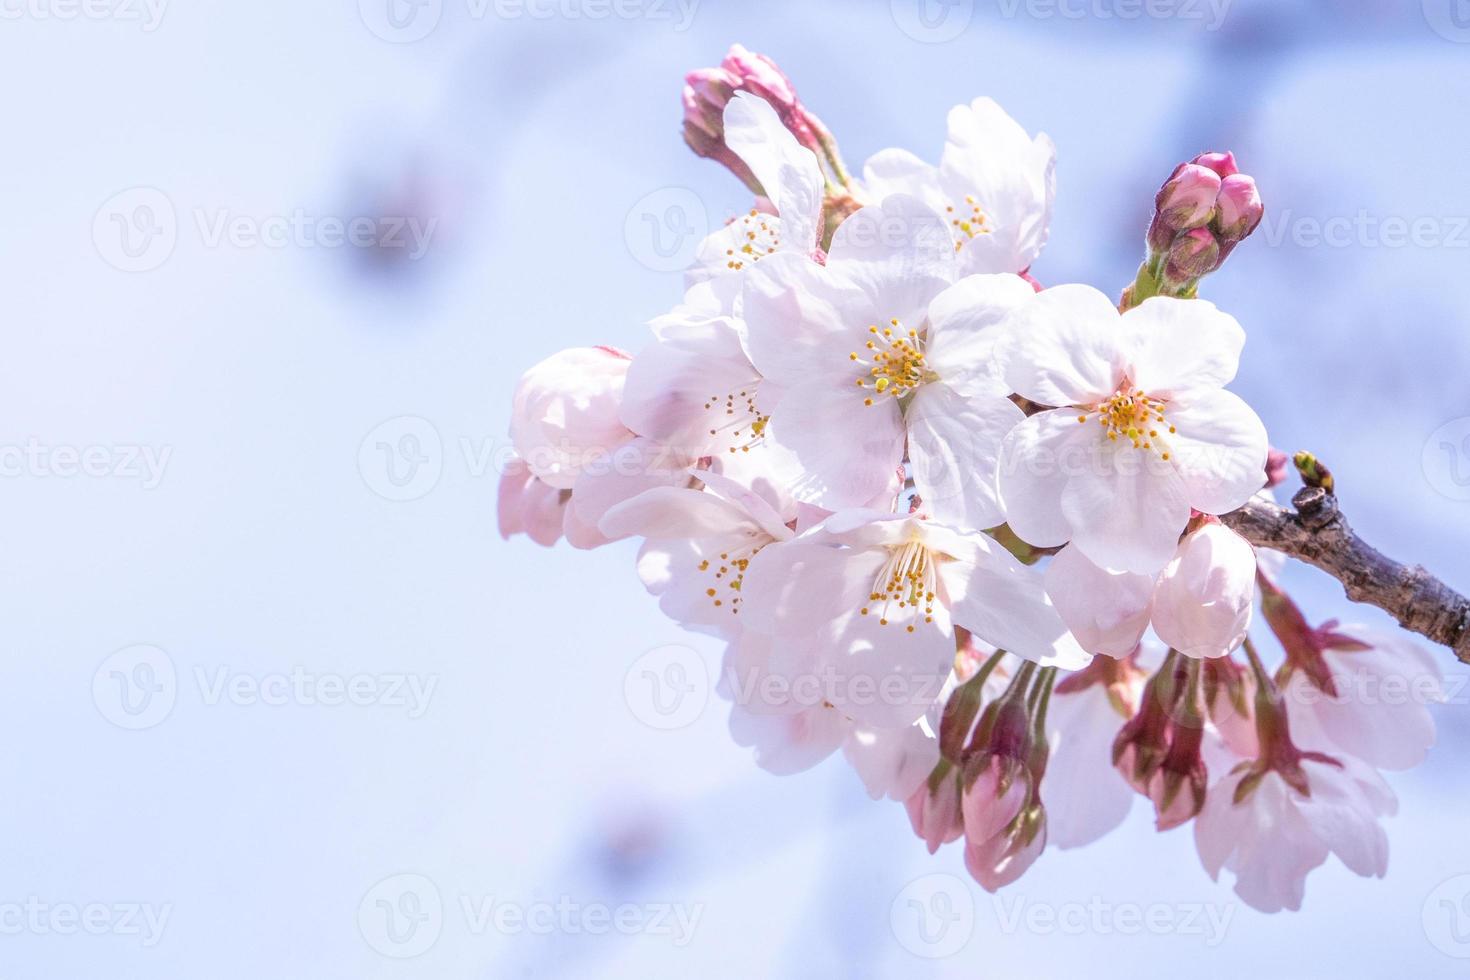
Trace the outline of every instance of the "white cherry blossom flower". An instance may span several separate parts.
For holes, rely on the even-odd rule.
[[[692,283],[750,268],[759,260],[781,249],[810,259],[818,248],[825,182],[816,155],[802,145],[782,123],[779,115],[764,99],[746,92],[736,92],[724,111],[724,137],[726,145],[745,162],[765,190],[769,207],[760,202],[748,212],[706,238],[701,244],[687,279]]]
[[[820,527],[796,540],[762,549],[746,573],[743,589],[748,628],[759,630],[790,651],[786,659],[803,670],[829,670],[837,680],[826,700],[858,722],[876,727],[899,728],[913,724],[940,695],[956,656],[955,625],[963,627],[985,642],[1041,664],[1077,668],[1088,661],[1044,595],[1039,577],[984,535],[962,533],[917,516],[851,511],[835,515]]]
[[[896,192],[917,197],[946,217],[959,261],[959,274],[1025,272],[1038,257],[1047,240],[1054,198],[1055,147],[1045,133],[1032,138],[990,98],[979,98],[969,105],[955,106],[948,117],[948,137],[937,168],[904,150],[888,149],[872,157],[865,166],[863,184],[872,199],[881,200]]]
[[[1161,641],[1191,657],[1210,658],[1225,656],[1241,644],[1251,623],[1255,593],[1256,551],[1235,532],[1212,520],[1184,536],[1168,565],[1157,575],[1110,571],[1091,562],[1074,543],[1060,550],[1045,571],[1048,594],[1081,645],[1091,652],[1123,657],[1134,649],[1151,623]]]
[[[1236,321],[1205,301],[1156,297],[1121,315],[1104,294],[1085,286],[1058,286],[1037,294],[1006,323],[1005,376],[1014,390],[1034,403],[1056,407],[1030,416],[1006,437],[999,477],[1000,493],[1011,528],[1028,543],[1046,548],[1071,542],[1098,567],[1151,575],[1168,563],[1194,510],[1216,516],[1241,506],[1263,486],[1268,443],[1262,422],[1244,401],[1221,387],[1234,377],[1245,335]]]
[[[1351,754],[1380,769],[1407,770],[1422,763],[1436,739],[1436,726],[1429,706],[1444,700],[1441,668],[1432,654],[1407,638],[1364,626],[1332,624],[1317,633],[1324,645],[1321,654],[1334,690],[1321,691],[1303,671],[1293,670],[1283,688],[1283,697],[1292,709],[1293,738],[1305,747]]]
[[[790,255],[771,257],[747,275],[744,304],[751,358],[763,378],[783,392],[769,415],[767,436],[792,451],[805,471],[795,490],[800,498],[832,510],[866,505],[885,488],[908,451],[917,490],[937,518],[974,528],[988,528],[1003,522],[993,481],[1001,439],[1023,416],[1001,388],[993,363],[999,321],[1033,295],[1030,287],[1015,275],[972,277],[951,285],[954,259],[937,215],[912,198],[896,197],[855,214],[839,228],[825,268]]]
[[[1235,875],[1235,891],[1245,902],[1263,913],[1301,908],[1307,874],[1334,853],[1356,875],[1382,877],[1387,871],[1388,839],[1378,820],[1397,811],[1395,796],[1375,771],[1351,756],[1339,756],[1337,764],[1309,759],[1300,762],[1310,794],[1304,796],[1273,770],[1266,773],[1242,801],[1236,802],[1237,789],[1249,771],[1243,766],[1219,779],[1210,789],[1204,807],[1195,821],[1195,842],[1204,867],[1217,881],[1223,868]]]
[[[638,534],[647,538],[639,554],[638,573],[648,590],[660,597],[660,608],[674,621],[685,625],[711,627],[726,634],[738,629],[743,600],[742,590],[745,573],[752,559],[767,545],[794,537],[787,524],[795,519],[795,504],[765,483],[748,489],[730,478],[708,471],[697,474],[705,489],[658,486],[610,508],[598,524],[601,531],[613,538]]]

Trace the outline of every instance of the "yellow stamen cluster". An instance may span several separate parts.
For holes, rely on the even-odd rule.
[[[945,209],[950,217],[950,223],[957,233],[955,250],[959,252],[965,242],[982,234],[989,234],[993,230],[987,226],[987,216],[973,195],[967,195],[964,202],[966,210],[959,210],[954,206],[949,206]]]
[[[732,615],[738,615],[742,599],[740,595],[744,575],[752,558],[763,548],[763,544],[745,549],[721,553],[717,562],[709,559],[703,560],[697,567],[699,572],[712,574],[716,586],[706,588],[705,593],[714,607],[727,611]]]
[[[923,623],[932,623],[937,579],[933,557],[921,542],[911,541],[892,550],[889,558],[878,574],[868,597],[869,603],[884,603],[878,617],[880,626],[890,625],[890,614],[896,602],[895,618],[910,617],[905,630],[914,634],[922,606]],[[865,604],[860,610],[860,615],[869,616],[872,608]]]
[[[1151,397],[1141,390],[1124,385],[1117,393],[1091,410],[1078,415],[1078,423],[1085,424],[1094,416],[1102,426],[1109,441],[1128,440],[1134,448],[1158,452],[1163,460],[1169,460],[1171,455],[1164,440],[1164,435],[1177,433],[1177,429],[1168,423],[1165,413],[1166,402]]]
[[[710,396],[704,405],[706,411],[718,414],[723,405],[724,424],[708,429],[709,436],[718,436],[722,430],[727,430],[731,440],[728,453],[747,452],[760,442],[769,419],[769,415],[761,414],[756,407],[756,396],[753,384],[750,389]]]
[[[727,249],[727,268],[737,271],[743,269],[747,262],[754,262],[779,249],[780,241],[778,231],[770,224],[770,216],[753,209],[749,213],[737,220],[741,227],[740,233],[741,245]]]
[[[915,329],[904,330],[897,318],[890,320],[890,326],[881,329],[875,325],[868,327],[869,337],[863,353],[853,352],[849,355],[851,361],[866,367],[867,371],[856,378],[856,386],[873,393],[864,399],[864,404],[871,406],[877,396],[889,395],[897,399],[934,378],[934,373],[926,366],[923,340]]]

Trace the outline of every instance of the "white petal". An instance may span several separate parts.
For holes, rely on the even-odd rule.
[[[1266,913],[1301,908],[1306,874],[1326,860],[1329,850],[1297,809],[1300,798],[1274,773],[1267,774],[1245,801],[1238,805],[1233,802],[1233,793],[1244,773],[1230,773],[1210,787],[1204,808],[1195,821],[1195,839],[1204,867],[1217,879],[1222,866],[1236,873],[1235,891],[1251,906]]]
[[[1001,375],[996,347],[1004,335],[1001,325],[1010,313],[1027,302],[1035,293],[1029,283],[1015,275],[977,275],[964,278],[938,295],[929,306],[929,337],[925,352],[927,362],[948,387],[968,395],[999,388],[1004,395],[1010,392]]]
[[[570,509],[581,524],[595,529],[605,514],[615,506],[651,488],[688,485],[695,459],[672,448],[639,436],[607,455],[585,464],[574,485]]]
[[[787,391],[768,424],[764,438],[792,451],[805,469],[802,480],[793,490],[799,499],[830,509],[861,506],[872,500],[889,486],[903,457],[904,430],[898,405],[891,399],[878,399],[872,406],[864,405],[861,391],[853,387],[830,387],[813,384]]]
[[[1125,446],[1069,479],[1060,499],[1062,511],[1073,530],[1072,543],[1098,566],[1143,574],[1154,574],[1170,561],[1190,516],[1190,503],[1186,497],[1184,483],[1176,470],[1147,451]]]
[[[1293,734],[1299,720],[1313,719],[1328,742],[1324,749],[1338,748],[1380,769],[1407,770],[1421,763],[1436,740],[1436,725],[1428,706],[1443,700],[1439,663],[1419,645],[1403,638],[1360,627],[1347,625],[1333,631],[1369,645],[1367,650],[1328,649],[1324,655],[1336,684],[1336,698],[1312,687],[1300,673],[1292,677]]]
[[[925,732],[923,726],[915,724],[901,730],[854,727],[844,745],[844,754],[862,780],[871,798],[904,801],[925,781],[939,761],[940,755],[937,738]]]
[[[1024,541],[1041,548],[1063,545],[1072,537],[1072,527],[1062,511],[1061,498],[1071,473],[1091,455],[1096,444],[1096,433],[1087,431],[1077,423],[1076,415],[1067,409],[1038,413],[1017,424],[1003,441],[998,483],[1001,504],[1011,527]]]
[[[1021,564],[1009,552],[982,535],[967,535],[968,554],[955,554],[955,560],[942,567],[941,574],[955,623],[973,632],[982,641],[1033,662],[1074,671],[1092,660],[1073,637],[1046,595],[1041,574]],[[963,549],[953,548],[952,554]]]
[[[1009,316],[1005,326],[1006,342],[1000,352],[1007,381],[1013,390],[1037,403],[1051,406],[1092,405],[1113,394],[1121,382],[1132,355],[1115,306],[1104,294],[1086,285],[1059,285],[1036,294]]]
[[[1040,789],[1047,812],[1049,841],[1062,849],[1082,846],[1097,840],[1120,825],[1130,811],[1135,793],[1111,763],[1112,741],[1126,720],[1113,706],[1104,686],[1094,685],[1072,694],[1053,694],[1048,707],[1047,724],[1051,753]]]
[[[856,285],[865,293],[879,316],[868,323],[883,323],[896,317],[908,328],[918,329],[932,300],[955,279],[952,239],[943,218],[919,200],[905,195],[894,195],[878,205],[867,206],[846,219],[835,233],[826,268]]]
[[[823,198],[824,180],[815,154],[799,143],[767,102],[746,92],[738,92],[726,107],[724,118],[726,143],[750,168],[781,216],[783,231],[783,247],[789,247],[805,255],[816,246]]]
[[[995,394],[964,397],[942,382],[926,385],[916,393],[907,411],[908,446],[911,474],[926,510],[935,520],[974,529],[987,529],[1005,522],[996,481],[1001,446],[1006,434],[1024,419],[1023,412],[1004,396]]]
[[[1123,315],[1123,326],[1137,341],[1133,359],[1131,379],[1135,385],[1158,398],[1193,389],[1222,387],[1235,377],[1246,335],[1235,318],[1218,310],[1213,304],[1202,300],[1185,300],[1168,297],[1152,297]]]
[[[1319,838],[1357,875],[1381,877],[1387,872],[1388,838],[1378,820],[1379,813],[1376,804],[1383,794],[1392,795],[1376,773],[1350,757],[1343,757],[1341,767],[1308,760],[1303,763],[1312,795],[1300,804],[1301,812]]]
[[[1131,653],[1148,627],[1155,583],[1153,576],[1104,570],[1088,559],[1075,547],[1067,546],[1054,557],[1045,572],[1046,590],[1055,607],[1082,647],[1090,652],[1122,657]]]
[[[740,509],[717,495],[687,488],[659,487],[648,490],[629,500],[612,507],[599,522],[600,530],[614,538],[638,535],[653,538],[706,538],[756,529]]]
[[[498,498],[498,527],[502,538],[508,539],[514,534],[525,533],[536,543],[546,547],[553,546],[562,534],[564,509],[567,505],[567,492],[556,489],[534,477],[524,463],[517,459],[507,466],[500,480]]]
[[[918,720],[936,700],[950,674],[956,650],[949,612],[941,602],[934,602],[929,623],[911,609],[897,609],[880,601],[864,603],[841,620],[834,635],[836,654],[830,662],[833,679],[831,702],[863,726],[903,730]],[[869,614],[861,615],[859,609],[869,607]]]
[[[836,622],[861,607],[884,556],[877,552],[855,552],[807,537],[772,545],[760,550],[747,568],[742,586],[747,627],[767,634],[805,637],[814,642],[827,643],[829,650],[836,647],[826,641]]]
[[[782,252],[767,257],[744,274],[743,311],[749,355],[761,376],[786,389],[821,380],[851,384],[857,375],[848,354],[861,348],[867,337],[867,327],[896,315],[874,307],[870,297],[853,283],[801,256]]]
[[[986,216],[985,232],[963,243],[960,254],[967,271],[1021,273],[1035,261],[1047,239],[1054,197],[1055,147],[1044,133],[1033,139],[991,99],[981,97],[968,106],[958,106],[950,112],[947,143],[940,163],[941,181],[953,199],[949,203],[958,209],[967,206],[966,196],[973,197]]]
[[[1265,427],[1250,406],[1233,393],[1222,390],[1194,391],[1185,399],[1170,404],[1166,410],[1168,422],[1179,431],[1169,437],[1171,455],[1182,476],[1189,505],[1205,514],[1224,514],[1243,506],[1265,483],[1264,469],[1269,447]]]
[[[891,148],[880,151],[869,159],[864,167],[863,184],[867,200],[882,201],[895,194],[904,194],[919,198],[941,212],[944,205],[939,186],[938,169],[922,160],[907,150]]]
[[[731,708],[730,732],[736,744],[754,748],[757,765],[775,775],[787,775],[806,770],[819,763],[839,747],[846,736],[851,724],[834,709],[820,706],[792,715],[773,715],[753,714],[737,705]]]

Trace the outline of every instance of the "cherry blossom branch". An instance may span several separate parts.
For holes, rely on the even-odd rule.
[[[1293,498],[1294,511],[1257,499],[1220,519],[1255,546],[1274,549],[1315,566],[1341,582],[1350,601],[1370,604],[1392,615],[1405,628],[1450,648],[1461,662],[1470,663],[1470,600],[1440,581],[1421,566],[1407,566],[1388,557],[1365,542],[1352,530],[1330,489],[1319,486],[1305,486]]]

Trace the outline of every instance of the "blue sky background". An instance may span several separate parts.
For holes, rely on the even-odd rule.
[[[1369,540],[1470,590],[1470,387],[1470,183],[1470,12],[1460,0],[1341,4],[1250,0],[1122,20],[1129,0],[1030,2],[910,2],[699,3],[686,25],[673,3],[627,3],[631,16],[592,19],[597,0],[533,8],[443,0],[389,28],[382,2],[168,4],[154,23],[131,3],[64,20],[65,0],[3,4],[0,74],[7,90],[3,250],[6,356],[0,358],[0,447],[40,447],[0,479],[5,674],[0,686],[0,972],[9,978],[660,976],[897,977],[1234,976],[1267,963],[1283,977],[1463,976],[1470,944],[1470,869],[1467,705],[1440,708],[1441,742],[1423,768],[1390,778],[1401,802],[1386,881],[1359,880],[1333,861],[1310,877],[1302,913],[1260,916],[1200,870],[1189,829],[1157,836],[1143,804],[1111,838],[1079,852],[1050,852],[998,901],[968,885],[956,847],[929,858],[898,805],[869,803],[840,761],[785,780],[764,775],[727,737],[724,708],[701,687],[677,730],[651,728],[637,681],[647,665],[715,666],[719,649],[663,620],[633,575],[631,543],[584,555],[496,536],[494,455],[504,448],[510,390],[522,369],[562,346],[606,343],[636,350],[679,291],[643,220],[714,224],[747,205],[736,182],[679,141],[680,78],[738,41],[778,58],[855,165],[887,145],[937,158],[948,107],[986,93],[1059,145],[1057,216],[1037,277],[1120,290],[1136,267],[1154,190],[1175,163],[1205,149],[1233,149],[1266,197],[1268,222],[1203,292],[1243,321],[1251,338],[1236,389],[1256,406],[1280,447],[1316,449],[1337,471],[1344,508]],[[438,218],[426,253],[334,247],[316,233],[281,247],[211,238],[220,221],[404,215]],[[699,914],[688,943],[651,924],[631,935],[486,927],[470,911],[492,900],[518,909],[672,908]],[[360,704],[262,703],[249,686],[294,673],[367,685]],[[1047,928],[1044,913],[1090,903],[1121,913],[1161,904],[1173,928]],[[129,273],[118,226],[142,203],[175,234]],[[1348,605],[1333,582],[1302,568],[1290,580],[1312,616],[1385,621]],[[951,915],[945,957],[913,937],[910,898]],[[66,934],[57,907],[106,906],[102,935]],[[1396,247],[1369,226],[1428,218],[1434,240]],[[155,943],[122,922],[129,904],[168,914]],[[1312,222],[1357,222],[1341,245],[1313,243]],[[98,474],[65,476],[65,450],[93,451]],[[1229,920],[1222,937],[1182,918],[1206,907]],[[433,687],[421,711],[394,701],[410,680]],[[5,909],[30,903],[52,910],[17,930]],[[168,461],[154,481],[129,460],[145,449]],[[418,917],[387,934],[387,912]]]

